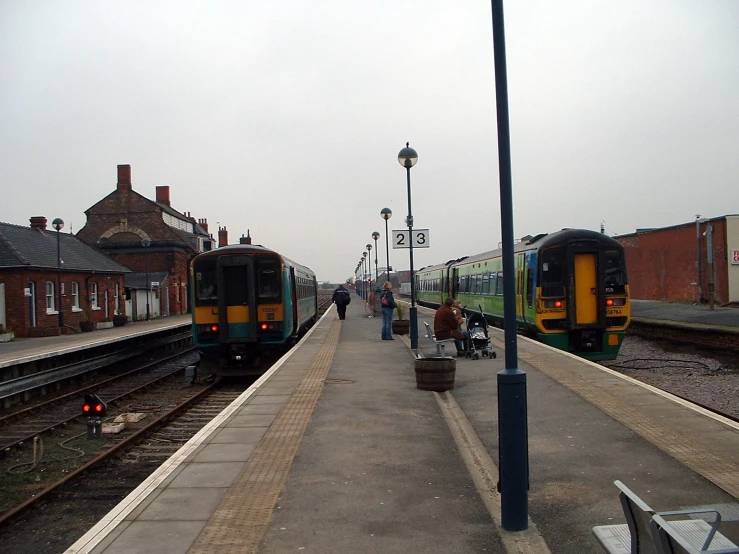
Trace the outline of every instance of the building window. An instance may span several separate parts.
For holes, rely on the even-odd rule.
[[[114,283],[114,308],[115,314],[117,314],[121,313],[120,310],[119,284],[117,283],[118,282]]]
[[[80,310],[79,295],[79,284],[76,282],[72,282],[72,294],[71,292],[72,308],[74,310]]]
[[[98,288],[97,283],[90,283],[90,301],[92,309],[99,309],[98,300]]]
[[[46,284],[46,297],[47,313],[52,313],[56,311],[55,306],[55,287],[53,282],[47,281]]]

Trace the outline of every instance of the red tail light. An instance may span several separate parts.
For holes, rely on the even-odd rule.
[[[614,304],[613,299],[610,299],[610,298],[606,300],[606,305],[608,306],[612,306]]]
[[[214,333],[217,333],[219,328],[217,324],[214,324],[210,326],[210,331]]]
[[[557,308],[561,308],[562,306],[562,301],[558,300],[556,301],[555,302],[555,307]]]
[[[266,323],[262,323],[261,325],[261,329],[263,330],[267,330],[268,328],[268,324]]]

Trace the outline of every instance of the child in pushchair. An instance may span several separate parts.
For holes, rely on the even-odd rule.
[[[469,335],[467,341],[467,352],[466,357],[476,360],[480,358],[477,351],[480,350],[483,357],[496,358],[496,354],[491,348],[488,330],[488,324],[484,316],[483,309],[479,306],[480,310],[479,313],[472,313],[467,318],[467,330]]]

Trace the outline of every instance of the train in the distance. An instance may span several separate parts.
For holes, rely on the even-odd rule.
[[[221,248],[200,254],[193,259],[190,266],[190,276],[192,296],[193,341],[200,354],[199,373],[203,375],[232,376],[257,375],[264,371],[260,367],[260,359],[266,351],[279,352],[291,347],[318,318],[317,280],[313,271],[272,250],[259,245],[240,244]]]
[[[591,360],[607,360],[616,358],[630,321],[630,303],[624,249],[618,241],[604,234],[589,230],[565,229],[557,232],[527,237],[514,245],[516,296],[516,324],[519,331],[549,345]],[[419,304],[430,307],[438,307],[448,295],[459,299],[468,310],[479,311],[480,305],[487,319],[497,326],[503,325],[503,275],[502,250],[499,249],[422,268],[416,272],[415,285]]]

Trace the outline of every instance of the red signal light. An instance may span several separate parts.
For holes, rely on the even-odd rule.
[[[86,394],[85,397],[84,402],[81,408],[83,415],[88,415],[95,414],[99,416],[105,416],[107,412],[107,406],[97,395],[93,394]]]

